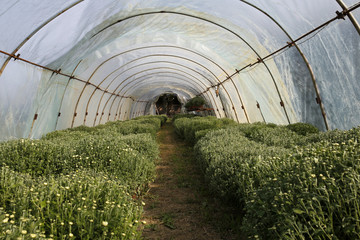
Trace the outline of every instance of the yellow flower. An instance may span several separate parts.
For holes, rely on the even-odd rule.
[[[72,238],[74,235],[71,233],[69,233],[69,238]]]
[[[107,225],[108,227],[108,222],[107,221],[103,221],[102,224],[102,225],[106,227]]]
[[[20,232],[24,235],[26,235],[27,234],[27,230],[23,230]]]
[[[30,234],[31,239],[32,238],[36,238],[37,236],[37,234]]]

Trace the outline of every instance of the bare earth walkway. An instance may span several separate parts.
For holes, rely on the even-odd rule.
[[[143,219],[146,223],[143,233],[144,240],[201,240],[236,239],[223,232],[220,234],[210,222],[214,220],[213,206],[209,208],[209,200],[201,193],[201,187],[203,183],[198,169],[194,168],[193,150],[182,141],[177,138],[171,123],[167,123],[162,128],[158,134],[158,139],[160,146],[160,152],[161,158],[157,165],[157,179],[150,186],[150,192],[144,197],[145,206],[145,210]],[[221,219],[215,219],[215,221],[221,221]]]

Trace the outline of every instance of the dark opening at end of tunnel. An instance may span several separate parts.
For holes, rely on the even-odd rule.
[[[156,102],[156,110],[157,114],[162,115],[160,114],[165,114],[169,117],[172,117],[174,114],[179,113],[180,113],[182,104],[181,103],[178,99],[178,98],[176,94],[162,94]]]

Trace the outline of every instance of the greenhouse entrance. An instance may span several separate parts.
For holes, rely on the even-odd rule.
[[[156,103],[156,110],[159,115],[165,114],[170,117],[177,113],[180,113],[181,109],[181,104],[176,94],[165,94],[160,96]]]

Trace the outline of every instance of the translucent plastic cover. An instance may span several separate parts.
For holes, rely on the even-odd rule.
[[[12,1],[0,0],[0,121],[0,140],[24,137],[37,138],[50,131],[83,125],[92,126],[110,121],[127,119],[146,114],[156,114],[155,103],[160,96],[166,93],[176,94],[183,103],[197,95],[203,96],[214,116],[231,118],[239,122],[255,122],[262,121],[283,124],[306,122],[313,124],[322,130],[333,129],[348,129],[360,124],[360,100],[359,67],[360,51],[359,30],[356,25],[360,15],[360,8],[356,8],[357,0],[296,0],[292,1],[266,0],[212,0],[200,1],[180,0],[176,1],[160,0],[144,1],[140,0],[104,1],[86,0],[76,1],[24,0]],[[345,7],[351,9],[351,16],[345,14],[343,18],[339,15]]]

